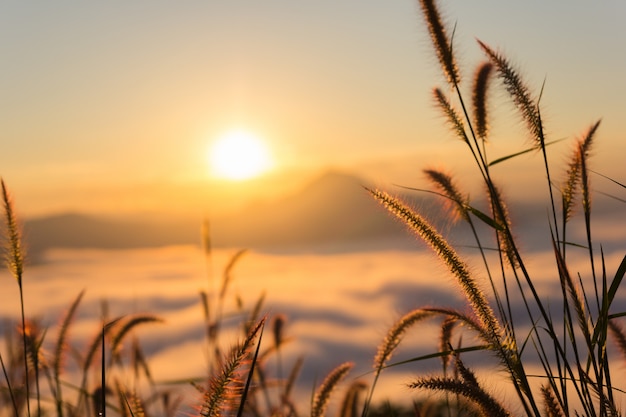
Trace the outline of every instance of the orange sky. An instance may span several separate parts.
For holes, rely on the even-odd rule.
[[[292,189],[301,174],[305,179],[328,167],[352,168],[380,182],[416,185],[423,163],[457,165],[460,150],[431,104],[430,87],[443,84],[414,1],[385,2],[324,1],[307,4],[279,0],[261,3],[250,0],[228,2],[191,2],[137,1],[128,3],[6,2],[0,5],[0,52],[4,58],[0,78],[0,173],[16,196],[19,211],[29,216],[71,210],[103,213],[154,210],[160,207],[194,210],[219,209],[222,201],[232,203],[253,190],[258,194]],[[622,21],[626,7],[620,1],[607,1],[598,5],[578,0],[536,3],[489,0],[473,6],[457,0],[442,3],[448,22],[457,25],[454,43],[468,78],[481,57],[474,36],[503,51],[521,68],[535,92],[546,78],[543,102],[548,133],[553,139],[576,137],[598,118],[603,118],[596,155],[598,167],[606,174],[624,180],[623,163],[625,121],[622,114],[626,60],[621,52],[626,34]],[[210,144],[224,131],[243,127],[266,139],[277,164],[270,176],[253,184],[235,185],[210,179],[206,152]],[[505,118],[494,125],[494,155],[524,148],[523,136],[501,93],[494,95],[496,114]],[[568,145],[555,148],[555,162],[563,161]]]

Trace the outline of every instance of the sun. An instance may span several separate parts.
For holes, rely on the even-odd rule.
[[[248,131],[242,130],[233,130],[225,133],[218,137],[209,150],[209,161],[211,172],[215,177],[232,180],[244,180],[256,177],[268,171],[272,167],[273,163],[270,152],[265,142],[256,135]]]

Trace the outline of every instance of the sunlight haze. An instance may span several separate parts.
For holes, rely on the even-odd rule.
[[[626,118],[624,114],[626,91],[626,0],[480,0],[266,0],[141,0],[119,1],[34,0],[0,2],[0,191],[5,267],[0,270],[0,360],[0,416],[129,414],[159,416],[236,414],[246,416],[419,415],[425,417],[479,415],[616,415],[626,407],[626,295],[625,291]]]
[[[218,178],[222,178],[234,180],[244,180],[262,175],[272,168],[273,162],[268,144],[253,133],[242,129],[228,131],[218,136],[209,149],[209,163],[212,174]]]
[[[24,214],[72,211],[110,214],[118,195],[122,211],[158,210],[159,201],[167,201],[187,188],[220,189],[207,174],[206,143],[235,126],[244,126],[267,140],[272,154],[276,181],[266,187],[280,189],[279,178],[309,177],[335,167],[366,176],[379,184],[420,185],[419,167],[428,162],[464,172],[454,156],[463,150],[433,107],[431,87],[443,84],[415,2],[406,0],[389,2],[325,1],[308,4],[278,0],[268,3],[240,0],[231,2],[192,2],[139,1],[122,3],[36,2],[5,2],[0,5],[0,48],[4,64],[0,74],[0,174],[12,187]],[[447,23],[456,25],[455,48],[465,62],[473,64],[482,58],[473,38],[478,38],[507,53],[519,67],[536,93],[546,80],[542,101],[546,128],[553,139],[569,139],[553,148],[556,160],[569,152],[569,143],[598,118],[603,119],[594,156],[607,176],[622,177],[615,148],[622,150],[625,121],[620,112],[626,88],[620,81],[626,69],[626,58],[621,54],[626,7],[619,1],[526,3],[493,0],[474,5],[455,0],[442,4]],[[493,156],[519,151],[527,146],[516,116],[502,96],[493,98],[499,122],[493,126]],[[187,200],[185,210],[207,210],[207,198],[217,207],[224,197],[196,192],[197,200]],[[469,79],[473,67],[463,68]]]

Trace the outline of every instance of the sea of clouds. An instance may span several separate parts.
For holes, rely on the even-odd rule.
[[[404,249],[282,253],[247,252],[233,268],[224,306],[226,316],[223,341],[227,347],[241,338],[238,325],[243,317],[236,308],[236,298],[240,299],[246,312],[265,294],[263,310],[270,320],[277,314],[284,314],[287,319],[285,336],[291,339],[281,352],[282,367],[288,370],[300,356],[305,357],[297,391],[299,398],[307,399],[314,385],[336,366],[346,361],[355,362],[349,381],[357,377],[371,383],[373,358],[389,327],[404,313],[422,306],[450,306],[469,312],[458,286],[433,254],[416,242]],[[40,318],[49,329],[46,339],[55,341],[56,325],[79,292],[86,291],[70,335],[70,345],[80,352],[100,329],[104,301],[110,318],[138,313],[152,313],[164,318],[164,323],[147,324],[136,329],[144,350],[148,355],[154,379],[160,382],[197,378],[206,375],[207,349],[200,291],[218,291],[225,267],[237,249],[221,249],[213,251],[209,264],[200,247],[190,245],[142,249],[109,250],[75,249],[71,250],[55,249],[47,251],[44,262],[27,267],[23,281],[27,316]],[[415,395],[405,387],[413,375],[436,372],[442,368],[437,359],[399,366],[383,373],[376,398],[410,399]],[[536,280],[538,292],[559,311],[560,292],[553,255],[548,251],[532,252],[528,266]],[[438,320],[418,326],[411,330],[392,361],[408,359],[436,351],[438,340]],[[0,273],[3,290],[0,294],[0,317],[16,320],[19,316],[19,296],[17,284],[6,270]],[[495,358],[480,352],[465,354],[468,361],[480,366],[485,379],[505,397],[512,394],[493,380],[502,376]],[[571,249],[572,270],[586,277],[589,273],[584,250]],[[605,253],[607,269],[611,277],[624,255],[617,250]],[[468,261],[487,292],[489,287],[478,258],[474,256]],[[520,300],[514,301],[514,314],[520,318],[520,330],[529,328]],[[620,295],[615,307],[626,310],[626,297]],[[192,392],[187,405],[196,404],[200,397]],[[462,342],[466,346],[476,342],[466,335]],[[271,347],[272,337],[265,337],[264,346]],[[275,365],[269,360],[268,372],[272,373]]]

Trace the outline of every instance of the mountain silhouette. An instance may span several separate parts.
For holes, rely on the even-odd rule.
[[[234,213],[210,219],[212,243],[215,247],[243,247],[262,250],[290,249],[329,244],[338,245],[366,241],[387,240],[406,235],[403,225],[391,218],[379,204],[364,189],[365,182],[355,176],[334,171],[324,174],[294,193],[267,201],[257,201]],[[117,249],[184,244],[198,244],[200,240],[201,219],[169,218],[165,221],[147,220],[114,220],[73,213],[27,220],[24,225],[25,236],[30,255],[36,257],[49,248],[100,248]]]
[[[354,176],[333,171],[326,173],[296,193],[276,201],[252,204],[242,212],[217,220],[213,228],[215,240],[229,246],[243,243],[246,246],[268,246],[275,247],[295,245],[300,246],[330,242],[354,242],[366,239],[384,238],[398,235],[404,228],[386,214],[384,210],[364,189],[365,182]]]

